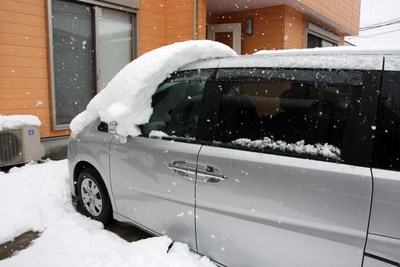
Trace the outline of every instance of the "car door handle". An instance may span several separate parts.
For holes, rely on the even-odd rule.
[[[185,178],[190,180],[194,180],[196,173],[196,163],[189,162],[183,161],[173,161],[172,163],[168,163],[167,167],[173,171],[175,173]]]
[[[197,170],[197,180],[198,182],[211,183],[218,183],[222,181],[227,181],[228,177],[224,175],[216,168],[215,167],[203,164],[199,164]]]
[[[222,181],[226,181],[228,176],[221,174],[219,170],[214,167],[202,164],[200,163],[196,171],[196,165],[194,162],[178,161],[174,161],[166,166],[177,174],[187,179],[192,180],[197,176],[197,181],[204,183],[218,183]]]

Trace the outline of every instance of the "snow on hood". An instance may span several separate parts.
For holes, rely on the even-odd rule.
[[[138,126],[148,122],[153,111],[151,106],[152,96],[157,88],[169,75],[185,65],[198,60],[222,57],[227,57],[236,56],[236,54],[232,49],[225,45],[220,43],[207,40],[201,40],[197,41],[189,41],[177,43],[159,48],[143,55],[130,63],[119,72],[101,92],[92,99],[85,110],[73,119],[70,125],[73,136],[82,131],[90,123],[100,116],[101,120],[108,123],[113,121],[117,122],[116,132],[120,135],[125,137],[129,135],[133,137],[141,134],[140,130]]]
[[[0,115],[0,131],[4,129],[15,129],[19,127],[26,126],[35,126],[39,127],[41,124],[41,122],[38,117],[31,115],[16,115],[4,116]]]

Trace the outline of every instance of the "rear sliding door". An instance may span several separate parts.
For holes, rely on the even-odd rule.
[[[217,113],[214,142],[201,148],[198,163],[198,174],[204,169],[209,172],[205,180],[198,175],[196,194],[196,222],[198,251],[213,258],[226,266],[361,266],[362,262],[371,202],[372,184],[371,172],[368,166],[371,155],[374,109],[370,107],[377,104],[380,72],[333,70],[277,70],[257,69],[225,70],[218,70],[217,80],[223,88]]]

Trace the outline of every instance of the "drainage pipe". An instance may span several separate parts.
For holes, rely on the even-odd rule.
[[[194,9],[193,16],[194,19],[193,24],[193,40],[197,40],[198,39],[197,32],[197,12],[198,14],[197,5],[198,0],[197,2],[197,0],[193,0],[194,2],[194,7],[193,11]]]

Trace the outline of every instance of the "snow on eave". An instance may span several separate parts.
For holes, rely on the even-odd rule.
[[[6,116],[0,115],[0,131],[6,129],[16,129],[25,126],[35,126],[40,127],[41,123],[41,122],[38,117],[37,117],[33,115],[12,115]]]

